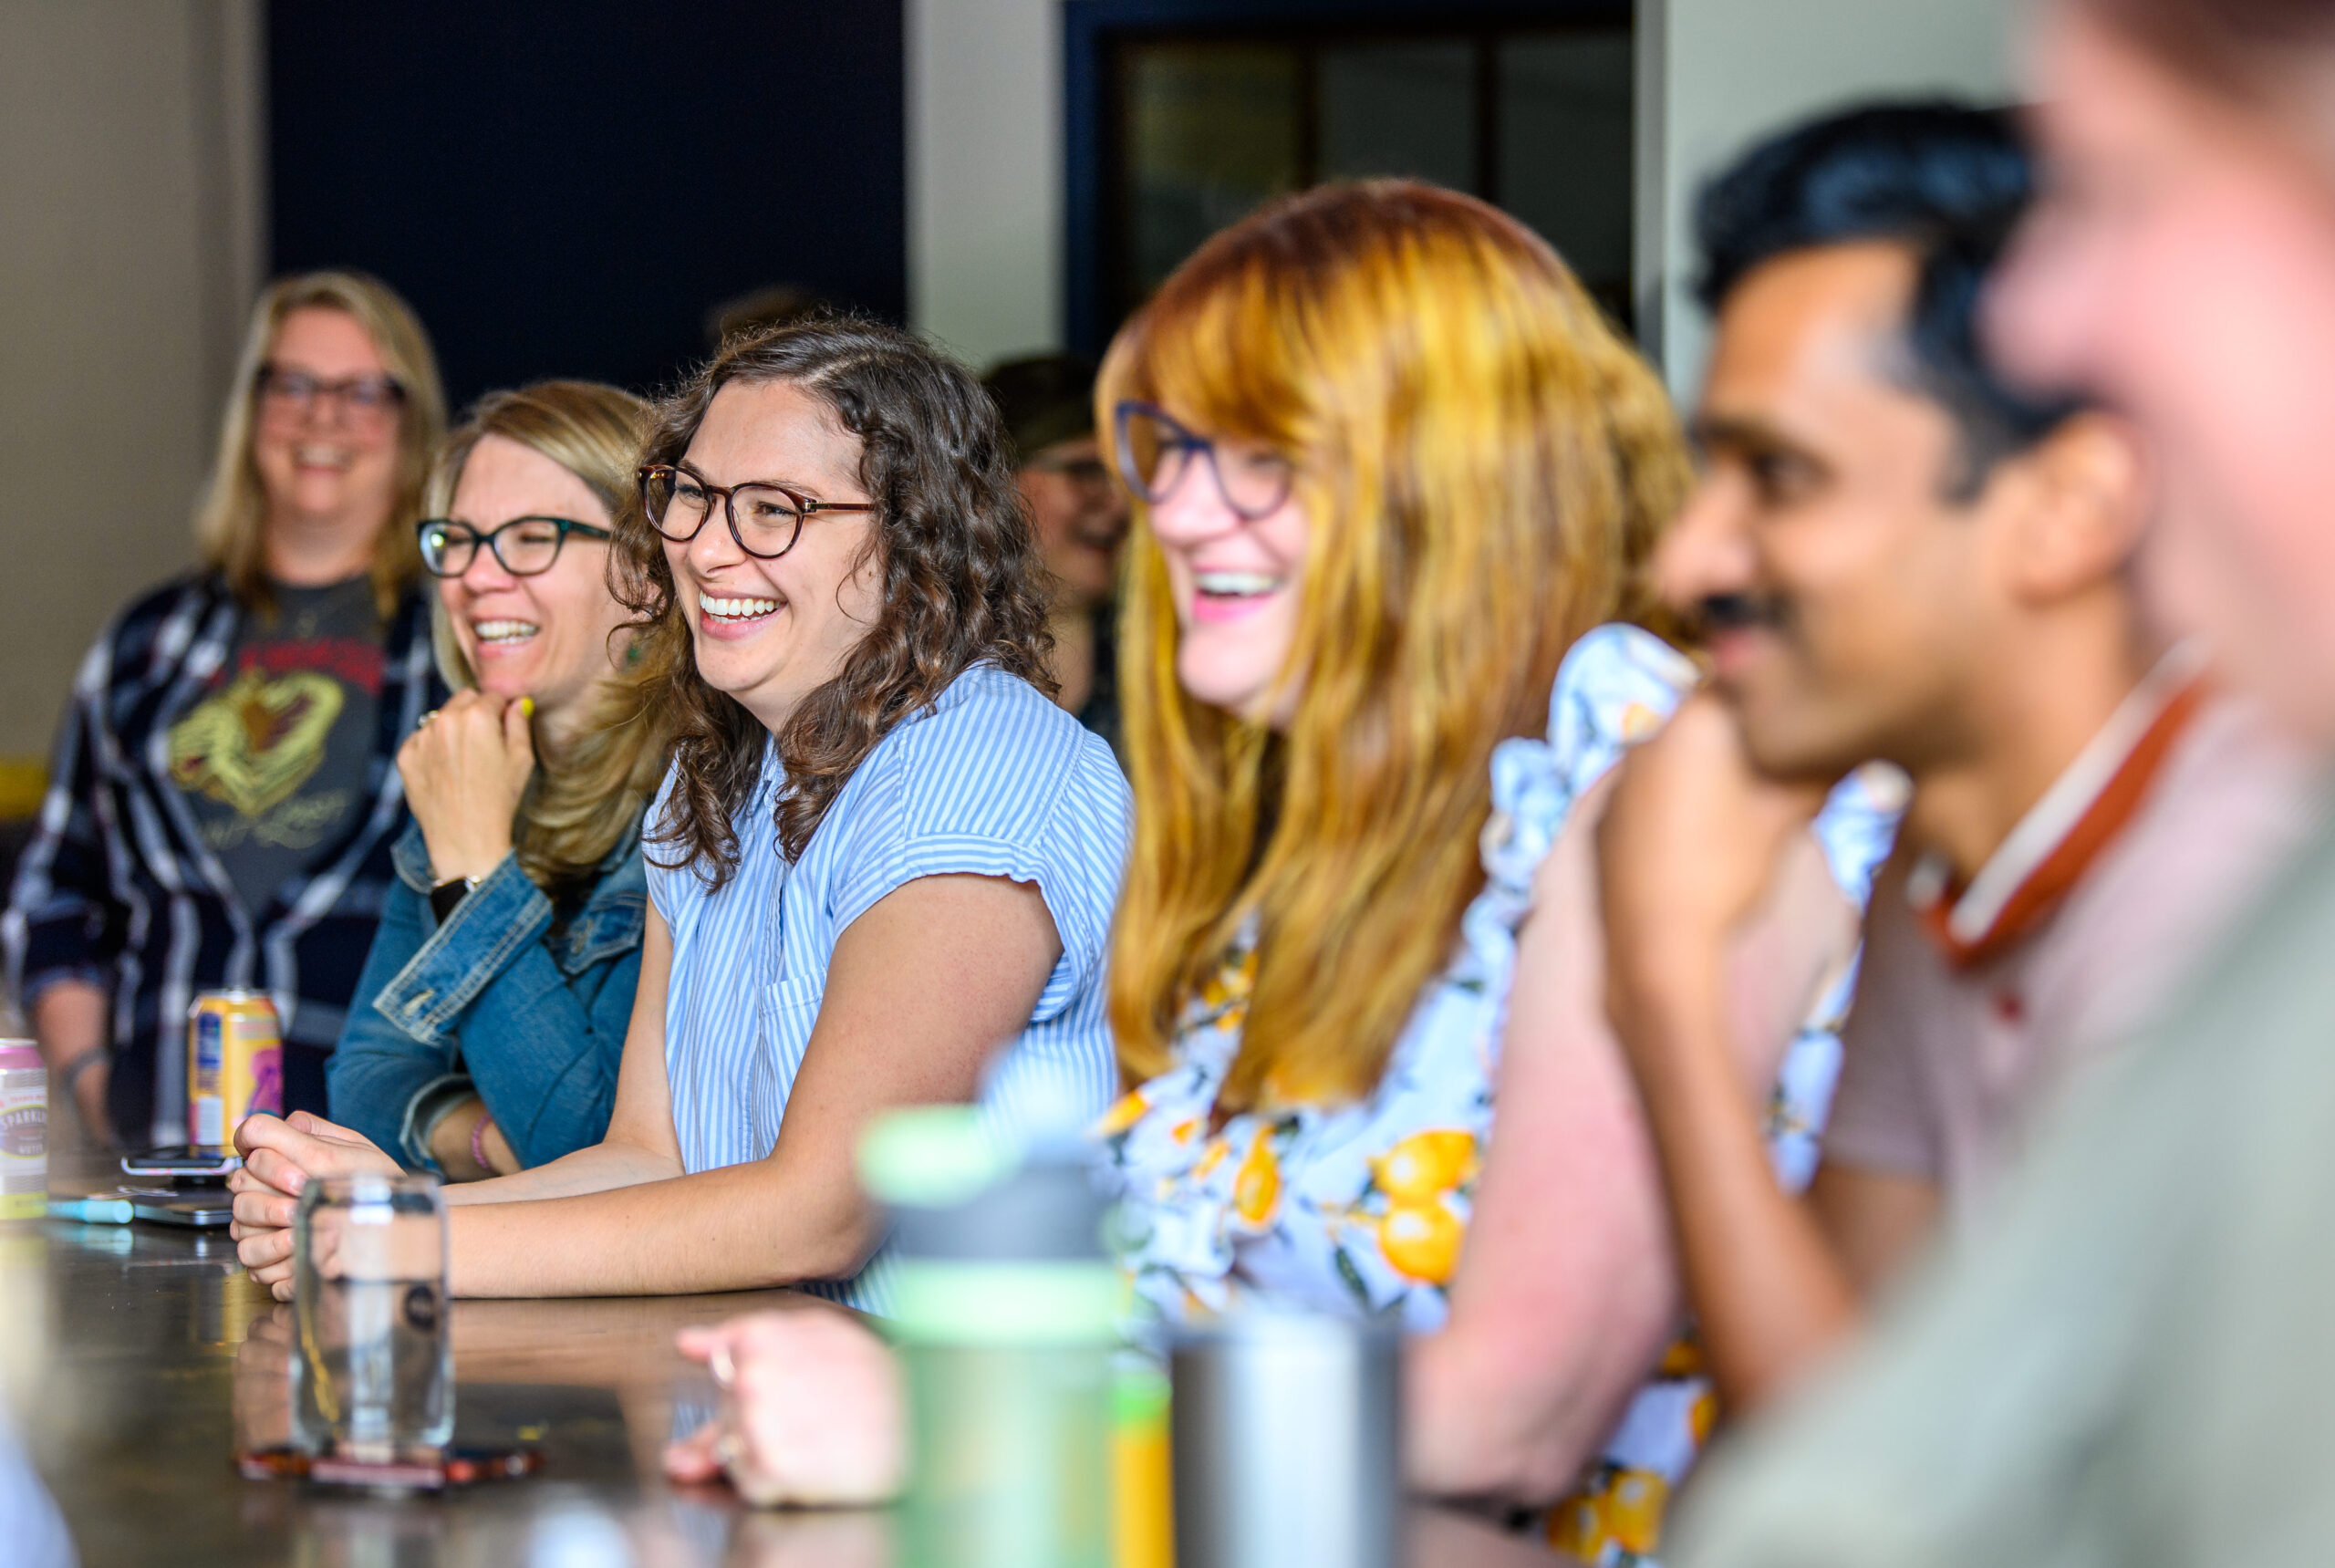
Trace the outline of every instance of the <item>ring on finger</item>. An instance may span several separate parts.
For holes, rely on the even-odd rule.
[[[423,712],[417,722],[417,728],[425,727],[431,723],[439,714],[439,710],[433,709]]]

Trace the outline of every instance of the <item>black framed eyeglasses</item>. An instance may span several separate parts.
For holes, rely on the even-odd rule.
[[[1135,495],[1154,506],[1165,501],[1178,488],[1197,462],[1206,463],[1226,504],[1244,521],[1256,522],[1275,512],[1289,499],[1295,468],[1286,456],[1252,447],[1229,449],[1189,430],[1156,405],[1127,400],[1115,409],[1116,460],[1121,477]]]
[[[505,572],[520,577],[546,572],[555,561],[569,535],[605,541],[613,536],[607,529],[566,518],[548,516],[524,516],[483,533],[464,523],[450,519],[428,519],[416,525],[424,567],[432,575],[442,578],[460,577],[474,562],[479,545],[484,542]]]
[[[767,483],[750,483],[726,488],[713,485],[687,469],[655,463],[638,470],[643,508],[651,525],[665,539],[680,545],[693,542],[720,500],[734,543],[747,555],[764,560],[781,557],[797,543],[804,518],[817,512],[877,512],[875,504],[826,502],[807,497],[787,487]]]
[[[406,389],[397,379],[383,374],[329,379],[264,362],[257,374],[256,390],[264,410],[305,417],[326,401],[337,405],[344,418],[352,422],[379,423],[396,414],[406,400]]]

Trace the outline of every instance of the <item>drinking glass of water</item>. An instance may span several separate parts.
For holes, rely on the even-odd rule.
[[[453,1425],[452,1371],[448,1320],[446,1224],[442,1196],[434,1175],[368,1175],[312,1179],[301,1194],[295,1224],[296,1346],[291,1364],[294,1441],[309,1452],[386,1464],[448,1443]]]

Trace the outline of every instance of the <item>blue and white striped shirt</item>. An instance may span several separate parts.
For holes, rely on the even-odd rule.
[[[1013,1141],[1099,1116],[1117,1089],[1114,1044],[1106,1015],[1105,961],[1111,920],[1126,854],[1132,800],[1108,747],[1027,682],[986,665],[962,673],[929,709],[904,718],[873,750],[836,795],[796,864],[784,861],[776,846],[775,800],[783,781],[773,742],[765,754],[761,783],[734,826],[741,857],[735,877],[714,893],[691,868],[659,867],[673,848],[647,845],[649,895],[673,937],[664,1035],[672,1113],[685,1168],[691,1172],[762,1158],[774,1147],[793,1083],[817,1017],[835,940],[859,915],[898,887],[920,877],[970,873],[1037,884],[1064,949],[1026,1027],[992,1064],[980,1096],[984,1121]],[[853,1280],[814,1289],[871,1313],[886,1310],[883,1254]],[[671,778],[646,819],[661,822]]]

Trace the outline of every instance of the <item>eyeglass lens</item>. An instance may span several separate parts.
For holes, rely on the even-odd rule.
[[[485,536],[498,562],[513,576],[532,576],[548,570],[559,555],[566,533],[554,519],[522,518],[504,524]],[[464,524],[443,522],[426,524],[420,535],[425,567],[436,576],[461,576],[474,561],[482,535]]]
[[[783,555],[794,544],[804,515],[797,501],[789,493],[771,485],[748,483],[727,491],[727,517],[736,542],[750,555],[767,559]],[[649,520],[661,535],[679,544],[695,539],[721,492],[683,470],[658,467],[647,472],[641,491]]]
[[[1119,410],[1119,453],[1124,475],[1131,489],[1147,503],[1157,504],[1177,492],[1197,460],[1205,460],[1226,503],[1240,516],[1253,521],[1277,510],[1289,496],[1293,472],[1288,459],[1254,443],[1219,443],[1197,435],[1163,413],[1135,404],[1126,404]]]
[[[272,413],[305,416],[325,400],[337,403],[345,417],[357,421],[378,422],[394,411],[401,398],[396,381],[379,375],[329,381],[303,372],[265,368],[262,371],[260,389],[264,407]]]

